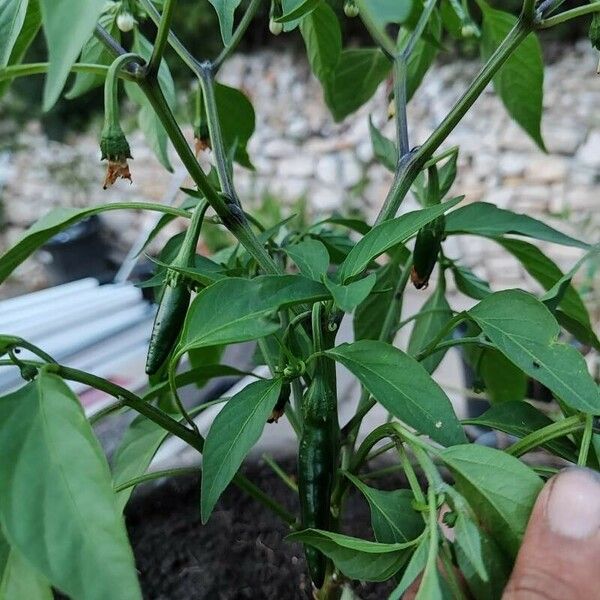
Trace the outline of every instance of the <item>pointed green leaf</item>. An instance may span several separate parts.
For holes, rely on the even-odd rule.
[[[109,66],[114,61],[114,56],[98,38],[93,35],[83,48],[79,62],[90,64],[97,64]],[[83,72],[76,74],[74,83],[65,95],[66,98],[71,99],[75,98],[84,94],[90,90],[102,85],[105,77]],[[117,11],[111,11],[102,15],[99,20],[99,23],[115,40],[120,41],[121,33],[116,24]]]
[[[419,231],[422,227],[450,209],[461,201],[463,197],[459,197],[429,208],[410,212],[391,220],[383,222],[373,227],[350,251],[340,270],[340,280],[344,282],[362,272],[372,260],[387,250],[401,243],[405,242]]]
[[[545,149],[540,129],[541,125],[543,98],[543,79],[544,71],[541,47],[535,34],[531,33],[514,51],[495,75],[493,81],[494,87],[511,117],[526,131],[541,149]],[[483,15],[481,45],[483,60],[487,61],[517,23],[517,18],[506,12],[494,9],[484,2],[479,2]]]
[[[229,400],[214,420],[204,445],[201,494],[201,512],[202,522],[206,523],[219,497],[231,481],[248,453],[260,437],[270,414],[277,401],[282,385],[281,379],[274,380],[259,380],[248,385]]]
[[[359,108],[372,97],[380,83],[387,77],[391,68],[391,63],[379,49],[359,48],[361,49],[350,49],[342,51],[335,69],[333,77],[325,86],[325,100],[335,120],[339,122]]]
[[[384,581],[388,579],[401,569],[408,558],[413,543],[401,543],[387,544],[369,541],[327,531],[308,529],[288,535],[286,539],[290,541],[300,542],[314,547],[330,558],[343,574],[352,579],[357,579],[367,581]]]
[[[135,209],[137,204],[143,209],[169,213],[169,208],[158,204],[152,205],[139,203],[121,203],[119,204],[108,204],[82,209],[66,207],[53,209],[31,226],[13,246],[4,254],[0,258],[0,284],[12,273],[12,271],[38,248],[55,235],[64,229],[77,222],[90,216],[106,211],[128,208]]]
[[[329,297],[326,287],[321,284],[299,275],[286,275],[282,276],[262,276],[251,279],[231,278],[218,281],[198,294],[190,305],[183,330],[181,344],[185,349],[259,339],[277,331],[280,326],[279,322],[267,318],[281,308],[299,303],[312,302]]]
[[[413,7],[412,0],[363,0],[360,4],[361,13],[367,13],[372,21],[379,29],[384,30],[387,24],[400,24],[407,20],[411,13]]]
[[[553,422],[550,418],[527,402],[519,401],[510,401],[492,406],[481,416],[474,418],[463,420],[463,423],[488,427],[521,438],[537,430],[552,424]],[[573,462],[577,462],[577,448],[573,442],[566,438],[549,440],[542,446],[554,454]]]
[[[456,521],[453,529],[455,537],[455,544],[460,547],[465,557],[471,564],[480,578],[485,582],[488,578],[487,571],[482,558],[482,544],[479,530],[475,523],[464,513],[458,511]]]
[[[77,399],[63,381],[53,374],[41,371],[35,381],[0,399],[0,479],[3,483],[3,492],[0,496],[0,520],[9,543],[54,586],[70,596],[84,600],[99,600],[105,598],[141,599],[132,552],[129,546],[123,520],[117,507],[106,460]]]
[[[284,250],[288,256],[292,259],[298,268],[301,274],[316,281],[322,281],[322,276],[327,273],[329,265],[329,254],[323,243],[312,238],[305,238],[301,242],[285,247]]]
[[[46,78],[43,97],[43,106],[46,111],[53,107],[64,86],[72,66],[79,55],[84,45],[91,35],[105,4],[105,0],[87,0],[83,2],[79,0],[40,0],[42,18],[45,35],[48,47],[50,63]]]
[[[413,357],[426,348],[452,317],[453,313],[445,297],[445,285],[438,285],[433,293],[427,300],[422,307],[420,313],[424,314],[416,319],[408,342],[407,351]],[[444,357],[446,352],[442,350],[428,357],[421,362],[422,366],[430,373],[434,372]]]
[[[528,293],[518,290],[508,290],[491,294],[468,312],[497,349],[529,376],[541,382],[572,408],[593,414],[600,414],[600,390],[588,372],[585,361],[581,355],[574,347],[558,341],[560,327],[546,306]]]
[[[0,0],[0,68],[8,66],[10,57],[23,25],[27,11],[28,0]]]
[[[524,372],[500,352],[494,349],[486,348],[481,349],[478,361],[479,373],[484,383],[486,392],[492,403],[496,404],[511,401],[520,401],[526,396],[528,384],[528,377]]]
[[[327,352],[328,355],[348,368],[361,382],[371,395],[393,415],[443,445],[462,444],[466,438],[448,397],[422,366],[412,358],[393,346],[379,341],[364,340],[348,344],[343,344]]]
[[[221,35],[225,46],[229,46],[232,37],[234,17],[235,11],[242,0],[209,0],[217,14],[219,22]]]
[[[48,583],[37,573],[31,567],[16,550],[9,545],[0,528],[0,597],[4,600],[52,600],[54,596]]]
[[[167,437],[168,432],[141,414],[134,419],[125,432],[112,460],[112,474],[114,487],[121,485],[145,473],[157,451]],[[124,509],[135,487],[129,487],[117,493],[117,501],[120,511]]]
[[[378,161],[386,167],[389,171],[394,172],[396,168],[398,160],[398,152],[395,144],[381,133],[381,131],[374,126],[371,116],[369,116],[369,123],[370,135],[374,154]]]
[[[389,596],[388,600],[401,600],[405,592],[424,570],[426,565],[429,552],[430,543],[429,536],[424,536],[414,552],[406,568],[398,585]]]
[[[485,529],[495,536],[504,550],[514,557],[518,550],[535,500],[543,485],[541,478],[536,475],[534,471],[515,458],[501,451],[479,445],[470,444],[454,446],[441,451],[440,457],[451,471],[455,479],[457,489],[467,500]]]
[[[424,528],[423,517],[412,508],[414,497],[411,491],[406,489],[386,491],[369,487],[359,479],[349,473],[343,473],[359,490],[369,503],[371,514],[371,523],[376,541],[384,543],[401,543],[413,540],[421,534]]]
[[[480,278],[464,266],[454,264],[451,266],[457,288],[464,294],[476,300],[480,300],[492,293],[488,283]]]
[[[544,223],[526,215],[499,208],[493,204],[482,202],[474,202],[449,213],[446,217],[446,234],[469,234],[485,236],[494,238],[508,234],[515,234],[563,245],[587,249],[589,245],[560,232]]]
[[[284,14],[274,20],[280,23],[288,23],[302,18],[307,15],[320,5],[321,0],[294,0],[293,4],[288,7],[284,7]]]
[[[373,288],[376,282],[376,275],[372,273],[366,277],[345,285],[341,285],[333,281],[329,278],[325,277],[324,282],[329,291],[330,291],[336,305],[345,312],[351,313],[359,304],[365,300]]]

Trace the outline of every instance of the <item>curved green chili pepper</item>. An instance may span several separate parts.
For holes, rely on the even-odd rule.
[[[176,343],[184,323],[191,295],[189,287],[184,277],[171,268],[167,273],[167,277],[164,290],[154,322],[147,357],[145,370],[148,375],[153,375],[159,370],[169,357]],[[205,201],[196,206],[192,215],[191,221],[180,249],[173,262],[173,266],[186,267],[193,264],[197,244],[203,219],[208,206]]]
[[[300,440],[298,458],[298,483],[302,524],[304,528],[331,529],[331,520],[330,499],[337,468],[339,449],[339,432],[335,367],[334,363],[321,355],[316,359],[315,372],[311,383],[302,401],[303,429]],[[313,339],[315,352],[320,352],[333,346],[339,322],[336,318],[328,322],[323,322],[323,305],[319,302],[313,306]],[[316,587],[320,588],[323,584],[329,560],[317,549],[310,547],[304,547],[311,578]]]

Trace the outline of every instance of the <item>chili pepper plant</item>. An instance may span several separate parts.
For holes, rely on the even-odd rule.
[[[159,305],[147,355],[148,390],[142,396],[100,377],[65,366],[26,339],[0,337],[1,367],[20,369],[23,386],[0,398],[0,588],[3,598],[51,598],[53,588],[74,599],[136,599],[142,597],[122,513],[135,485],[150,479],[178,475],[179,471],[147,472],[153,456],[168,436],[178,437],[202,455],[200,514],[206,523],[226,486],[236,485],[277,514],[289,528],[288,540],[303,543],[315,599],[337,598],[357,581],[393,581],[395,599],[422,573],[418,598],[499,598],[520,543],[533,502],[557,463],[599,467],[600,442],[594,417],[600,414],[600,393],[579,348],[600,348],[586,308],[570,279],[597,248],[526,215],[451,194],[460,148],[446,145],[446,139],[490,83],[510,114],[542,150],[543,66],[538,32],[578,17],[592,19],[591,39],[598,46],[598,0],[569,10],[562,0],[525,0],[517,18],[480,0],[348,0],[342,16],[325,0],[274,0],[268,13],[271,34],[302,37],[312,72],[322,85],[323,99],[336,122],[351,116],[388,79],[394,140],[369,123],[375,156],[394,176],[374,222],[341,214],[299,227],[288,219],[266,228],[236,191],[233,163],[253,169],[246,145],[254,130],[254,109],[244,92],[219,83],[219,71],[250,27],[266,26],[254,20],[262,0],[209,0],[218,15],[223,48],[218,56],[193,56],[171,28],[177,0],[1,0],[0,5],[0,79],[3,92],[16,78],[45,73],[43,109],[51,109],[67,85],[66,98],[104,92],[105,118],[100,137],[101,158],[107,162],[105,187],[135,176],[134,149],[126,139],[120,117],[121,91],[138,107],[138,123],[167,172],[171,168],[167,148],[170,143],[193,182],[181,207],[142,202],[119,202],[83,209],[59,208],[42,217],[0,259],[0,280],[4,280],[51,236],[85,217],[114,209],[163,213],[150,238],[177,216],[188,221],[186,232],[168,240],[152,279]],[[411,139],[406,107],[438,53],[455,39],[480,46],[483,66],[438,126],[418,146]],[[283,474],[298,494],[299,513],[292,513],[245,477],[239,468],[262,433],[287,420],[297,436],[297,485]],[[261,360],[271,371],[224,401],[205,438],[193,419],[206,405],[188,411],[179,399],[178,388],[236,371],[220,362],[227,345],[256,340]],[[544,291],[536,294],[517,289],[495,291],[446,250],[446,240],[455,236],[483,236],[519,260]],[[482,416],[462,422],[433,376],[446,351],[462,345],[491,406]],[[93,432],[93,424],[125,410],[136,412],[110,467]],[[341,530],[345,498],[356,489],[370,505],[373,539],[356,539]],[[353,417],[340,423],[335,364],[343,365],[358,380],[362,393]],[[67,382],[80,382],[113,396],[115,403],[88,419]],[[408,488],[382,491],[371,461],[385,452],[404,475]],[[236,241],[212,257],[196,254],[201,228],[224,227]],[[582,259],[565,274],[537,247],[537,241],[582,249]],[[513,435],[514,443],[501,450],[474,444],[465,433],[474,424]],[[188,88],[176,91],[165,58],[186,64],[194,83],[187,112],[177,105]],[[345,18],[360,18],[373,42],[363,47],[347,46],[340,31]],[[543,411],[524,398],[528,378],[544,384],[555,396],[551,411]],[[423,291],[431,280],[433,290],[418,314],[405,315],[402,302],[408,285]],[[48,62],[24,63],[28,47],[41,29],[48,45]],[[449,280],[472,301],[470,310],[454,311],[445,290]],[[364,419],[377,403],[389,413],[388,421],[359,435]],[[336,339],[343,318],[351,321],[355,340],[344,344]],[[540,447],[556,461],[522,462],[519,457]],[[397,332],[413,327],[407,347],[395,345]],[[419,210],[402,210],[409,192],[421,203]],[[204,171],[196,154],[210,152],[213,167]],[[469,592],[456,578],[459,569]],[[462,324],[467,334],[452,335]]]

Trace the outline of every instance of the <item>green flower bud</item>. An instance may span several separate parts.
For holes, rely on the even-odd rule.
[[[270,18],[269,23],[269,29],[272,34],[276,36],[281,34],[283,30],[283,25],[282,23],[278,23],[274,18]]]
[[[117,17],[116,22],[118,29],[123,32],[129,32],[133,29],[135,24],[135,20],[132,14],[128,12],[121,12]]]
[[[129,144],[120,126],[114,124],[111,126],[106,126],[103,130],[100,142],[101,156],[101,160],[108,160],[107,171],[104,183],[104,189],[115,183],[118,178],[128,179],[131,183],[131,176],[127,160],[132,158]]]
[[[344,5],[344,12],[347,17],[352,18],[356,17],[359,13],[359,9],[358,7],[353,0],[347,0]]]

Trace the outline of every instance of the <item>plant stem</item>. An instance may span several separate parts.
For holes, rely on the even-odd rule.
[[[0,340],[3,350],[8,350],[16,348],[22,348],[28,350],[46,362],[52,364],[57,364],[57,361],[51,356],[37,346],[18,336],[6,336],[0,335]]]
[[[414,180],[424,165],[457,125],[486,87],[498,70],[506,61],[532,30],[532,25],[526,25],[519,22],[509,33],[477,75],[461,98],[457,102],[445,118],[432,133],[422,146],[407,156],[396,173],[393,183],[376,220],[376,224],[394,217],[411,186]]]
[[[410,148],[409,143],[407,115],[406,109],[407,105],[407,76],[408,70],[407,59],[402,54],[395,58],[393,68],[394,90],[394,98],[396,117],[396,136],[398,151],[398,165],[404,156],[408,154]]]
[[[414,469],[402,442],[398,440],[397,445],[397,450],[400,458],[401,464],[407,478],[410,487],[417,502],[421,503],[425,503],[425,498]]]
[[[587,463],[590,446],[592,438],[593,430],[593,416],[588,414],[589,415],[585,415],[585,422],[583,434],[578,457],[577,466],[585,466]]]
[[[234,32],[230,41],[212,63],[214,71],[218,71],[224,62],[239,43],[255,15],[262,0],[251,0],[243,16]]]
[[[540,21],[536,26],[537,29],[544,29],[549,28],[590,13],[600,12],[600,2],[592,2],[592,3],[578,7]]]
[[[117,400],[117,401],[107,406],[93,414],[87,419],[92,426],[105,417],[114,413],[122,409],[127,406],[123,400]]]
[[[244,214],[237,205],[228,201],[212,187],[188,144],[167,103],[157,81],[150,80],[141,80],[138,84],[152,105],[176,151],[198,188],[218,215],[225,226],[236,237],[265,272],[272,274],[278,274],[279,270],[276,264],[256,238]]]
[[[401,53],[405,61],[410,57],[418,41],[422,35],[435,7],[437,0],[426,0],[418,21]]]
[[[0,81],[33,75],[47,73],[50,62],[39,62],[37,63],[32,63],[8,66],[0,69]],[[109,69],[108,66],[83,63],[75,63],[70,68],[71,71],[77,73],[87,73],[105,77]],[[135,78],[131,73],[125,72],[121,72],[118,76],[128,80],[134,80]]]
[[[47,365],[46,368],[67,380],[80,382],[122,400],[124,404],[152,421],[173,435],[181,439],[202,454],[205,439],[151,404],[145,402],[139,397],[125,388],[99,377],[79,370],[61,365]],[[289,525],[293,525],[296,521],[295,517],[241,474],[237,473],[232,480],[238,487],[269,508],[278,515]]]
[[[163,10],[153,48],[151,57],[148,63],[148,69],[147,74],[152,77],[157,77],[163,54],[165,50],[168,40],[170,31],[170,25],[174,12],[176,0],[164,0],[163,6]]]
[[[138,484],[168,477],[190,475],[202,473],[200,467],[181,467],[179,468],[174,468],[157,471],[148,472],[116,486],[114,488],[115,493],[118,493],[124,490],[138,485]]]
[[[505,449],[505,453],[518,457],[540,446],[553,439],[565,436],[580,430],[584,425],[587,416],[582,414],[577,414],[546,426],[529,434],[517,442]]]
[[[263,454],[262,457],[265,462],[284,483],[290,489],[295,493],[298,493],[298,487],[296,483],[289,477],[271,456],[267,454]]]
[[[416,355],[415,359],[420,362],[422,361],[431,355],[448,348],[465,345],[472,344],[487,348],[496,348],[493,344],[489,343],[479,336],[469,337],[448,340],[440,342],[434,347],[430,347]]]
[[[120,131],[119,118],[118,81],[119,75],[123,68],[128,64],[134,62],[143,62],[143,59],[138,55],[134,53],[126,53],[118,56],[109,67],[105,80],[104,91],[104,110],[105,108],[104,126],[107,131],[112,127],[117,127]]]

